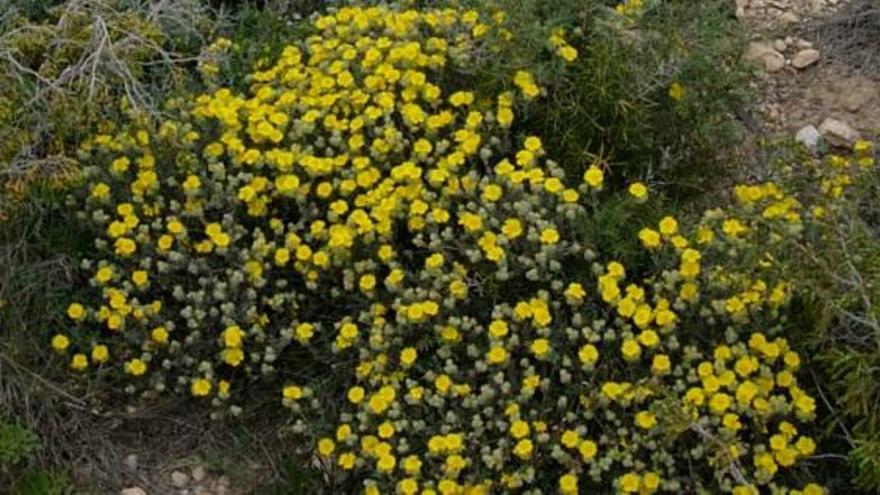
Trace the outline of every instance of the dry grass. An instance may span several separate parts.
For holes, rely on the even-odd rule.
[[[880,76],[880,3],[876,0],[852,0],[828,17],[817,20],[808,30],[816,37],[822,46],[825,53],[836,60],[840,60],[854,69],[857,74],[869,76]]]

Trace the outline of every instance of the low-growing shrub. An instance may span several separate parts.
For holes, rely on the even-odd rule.
[[[772,182],[737,187],[732,208],[711,210],[694,229],[668,215],[655,224],[632,218],[646,262],[628,267],[611,255],[617,249],[596,225],[610,222],[604,207],[642,209],[652,194],[641,181],[622,191],[605,191],[606,171],[596,162],[567,177],[540,137],[527,133],[528,114],[546,91],[544,79],[523,66],[507,71],[511,89],[491,96],[463,87],[469,67],[507,49],[503,10],[487,16],[473,10],[407,10],[351,7],[313,19],[313,36],[285,48],[275,62],[250,74],[250,89],[243,94],[224,88],[169,104],[176,115],[155,128],[134,117],[116,133],[101,133],[81,146],[85,182],[71,202],[85,228],[95,231],[94,255],[81,262],[88,283],[66,310],[69,321],[48,343],[78,373],[89,371],[144,400],[168,392],[212,404],[217,414],[242,412],[249,396],[271,388],[291,414],[290,432],[307,440],[304,450],[323,465],[326,479],[338,492],[479,493],[502,490],[647,493],[659,491],[757,493],[762,489],[798,494],[824,493],[809,475],[817,442],[810,436],[817,403],[799,384],[801,358],[784,336],[793,285],[766,255],[798,237],[847,184],[839,179],[813,204],[803,202]],[[575,62],[581,53],[558,31],[545,41],[562,62]],[[861,165],[837,158],[832,164],[852,180]]]

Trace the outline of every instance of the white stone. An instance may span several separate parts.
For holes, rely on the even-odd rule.
[[[780,52],[781,52],[785,51],[786,47],[787,47],[785,41],[782,39],[778,39],[774,41],[773,45],[776,50]]]
[[[139,487],[132,487],[121,490],[120,495],[147,495],[146,491]]]
[[[860,134],[847,123],[831,118],[826,118],[820,125],[818,129],[827,142],[833,146],[843,148],[849,148],[860,138]]]
[[[818,129],[811,124],[800,129],[795,136],[795,141],[803,145],[812,151],[816,150],[822,137]]]
[[[792,65],[798,69],[803,69],[817,62],[820,58],[820,51],[810,48],[799,51],[792,60]]]

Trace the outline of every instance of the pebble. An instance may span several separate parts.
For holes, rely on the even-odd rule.
[[[860,138],[860,134],[847,123],[831,118],[826,118],[820,125],[818,129],[827,142],[833,146],[843,148],[849,148]]]
[[[189,481],[189,477],[186,473],[179,471],[175,471],[171,473],[171,481],[174,486],[178,488],[182,488],[186,486]]]
[[[769,72],[776,72],[785,67],[785,57],[774,48],[772,43],[768,42],[751,42],[745,56],[746,60],[758,62]]]
[[[812,151],[816,151],[822,136],[817,128],[811,124],[800,129],[795,136],[795,141],[803,145]]]
[[[800,18],[795,14],[791,12],[784,12],[780,17],[780,21],[786,24],[794,24],[800,22]]]
[[[784,40],[782,39],[778,39],[774,41],[773,45],[776,50],[780,52],[784,52],[786,50],[787,46]]]
[[[797,48],[802,50],[805,49],[811,48],[813,47],[813,43],[809,41],[802,39],[798,39],[796,43]]]
[[[784,56],[780,52],[773,51],[765,54],[762,59],[764,63],[765,67],[767,71],[773,73],[782,70],[785,66],[786,61]]]
[[[142,488],[138,487],[132,487],[121,490],[120,495],[147,495],[147,493]]]
[[[798,69],[803,69],[817,62],[820,57],[820,51],[810,48],[799,51],[792,60],[792,65]]]

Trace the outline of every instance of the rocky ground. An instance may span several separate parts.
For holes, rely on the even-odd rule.
[[[735,0],[736,14],[750,34],[751,41],[744,56],[759,66],[763,74],[755,84],[759,95],[757,107],[763,118],[765,132],[778,135],[795,135],[798,141],[813,149],[818,149],[823,143],[835,147],[849,147],[857,138],[876,136],[880,130],[880,74],[872,74],[835,55],[830,47],[830,40],[821,37],[822,26],[847,7],[850,0]]]

